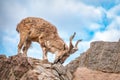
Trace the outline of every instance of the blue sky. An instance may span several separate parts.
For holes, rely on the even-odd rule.
[[[16,26],[22,19],[30,16],[43,18],[50,22],[56,26],[60,35],[64,41],[68,44],[69,40],[69,38],[75,31],[77,34],[74,40],[73,39],[73,44],[76,40],[81,39],[84,41],[79,44],[79,51],[78,51],[69,58],[68,59],[66,62],[67,63],[74,59],[78,56],[83,52],[87,50],[89,47],[90,42],[95,41],[101,40],[104,41],[118,41],[118,40],[120,37],[120,0],[1,0],[0,3],[0,50],[0,54],[6,54],[7,56],[11,56],[17,54],[17,45],[19,41],[19,35],[16,31]],[[30,48],[28,52],[28,56],[37,58],[41,59],[42,57],[42,52],[40,47],[39,44],[35,43],[33,43],[31,48]],[[50,52],[48,56],[50,61],[53,61],[54,57],[54,55],[51,55]]]

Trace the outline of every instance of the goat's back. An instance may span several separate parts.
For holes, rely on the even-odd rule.
[[[16,30],[19,32],[26,32],[33,29],[33,28],[36,29],[36,32],[43,32],[48,33],[52,32],[53,33],[57,33],[57,31],[56,27],[47,21],[41,18],[32,17],[28,17],[24,19],[23,19],[17,26]]]

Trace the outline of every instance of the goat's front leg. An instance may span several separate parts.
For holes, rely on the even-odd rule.
[[[48,61],[47,55],[47,51],[45,47],[42,48],[43,54],[43,60]]]

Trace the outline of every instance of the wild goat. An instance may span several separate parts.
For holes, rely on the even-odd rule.
[[[23,52],[24,57],[25,56],[27,56],[27,51],[30,46],[32,41],[37,42],[40,44],[43,52],[43,58],[44,60],[48,60],[47,57],[47,52],[55,53],[56,54],[55,61],[57,62],[60,58],[61,57],[66,54],[73,53],[78,50],[77,46],[79,41],[81,40],[78,40],[75,46],[75,48],[72,44],[72,39],[74,38],[75,34],[72,36],[71,35],[69,47],[67,46],[63,40],[59,37],[56,27],[47,21],[41,18],[31,17],[29,17],[24,19],[17,25],[16,31],[20,33],[20,41],[18,45],[18,54],[21,53],[21,48]],[[63,63],[66,58],[65,56],[62,62],[61,60],[61,63]]]

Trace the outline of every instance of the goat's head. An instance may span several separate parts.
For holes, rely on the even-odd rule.
[[[75,53],[78,49],[78,43],[82,41],[83,40],[78,40],[75,44],[74,46],[72,43],[72,41],[76,34],[74,31],[74,34],[70,37],[69,48],[66,52],[54,61],[54,63],[59,63],[57,62],[63,63],[64,63],[64,62],[71,54]]]

